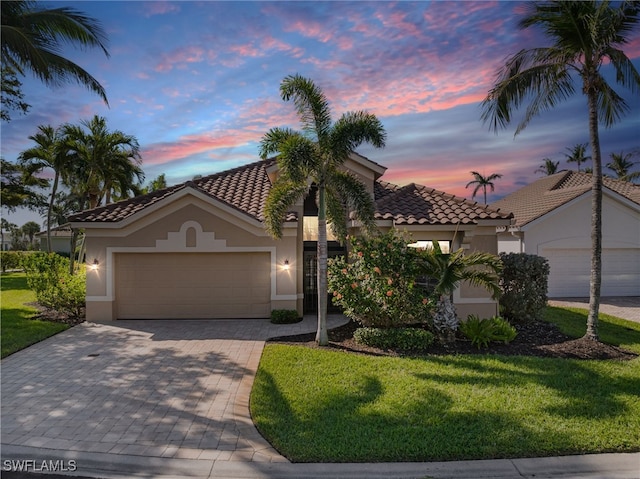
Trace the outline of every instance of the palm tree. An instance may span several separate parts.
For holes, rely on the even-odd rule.
[[[87,202],[89,208],[95,208],[105,199],[110,203],[112,193],[117,192],[122,196],[127,195],[129,191],[136,192],[137,184],[136,180],[141,181],[144,177],[140,164],[141,160],[138,141],[134,136],[128,135],[118,130],[112,132],[108,130],[105,118],[96,115],[90,120],[83,120],[80,125],[64,125],[62,129],[65,139],[65,150],[70,157],[73,165],[73,170],[66,175],[65,181],[75,193]]]
[[[98,21],[73,8],[68,7],[48,8],[39,8],[34,1],[11,1],[3,2],[1,14],[1,34],[2,38],[1,49],[2,63],[23,76],[27,69],[48,86],[56,86],[63,83],[76,82],[83,85],[98,95],[107,103],[106,91],[97,80],[82,68],[59,54],[63,47],[70,44],[82,48],[100,48],[108,58],[106,34]]]
[[[353,211],[354,218],[362,221],[365,230],[372,230],[374,210],[371,195],[358,179],[340,169],[353,151],[365,141],[377,148],[384,147],[386,139],[385,129],[375,115],[363,111],[347,112],[333,124],[328,102],[322,90],[310,80],[299,75],[289,75],[280,84],[281,97],[285,101],[293,101],[302,124],[302,131],[298,132],[288,128],[272,128],[263,136],[260,146],[260,155],[263,160],[276,153],[279,170],[279,175],[267,199],[264,212],[266,229],[273,238],[280,238],[282,234],[282,224],[290,207],[309,193],[312,185],[317,189],[318,225],[317,257],[318,307],[318,326],[316,340],[321,346],[329,343],[326,327],[327,295],[327,220],[329,220],[335,233],[342,238],[346,237],[347,221],[345,205]]]
[[[53,183],[48,204],[46,225],[47,231],[47,251],[51,253],[51,239],[52,213],[61,175],[68,173],[70,167],[69,158],[65,153],[63,147],[63,139],[59,129],[55,129],[50,125],[40,125],[36,134],[28,137],[37,145],[24,151],[19,156],[19,160],[25,169],[31,176],[45,169],[52,169],[54,173]]]
[[[587,143],[583,143],[581,144],[577,144],[573,147],[567,147],[566,149],[569,153],[564,153],[567,163],[577,163],[577,171],[580,172],[580,165],[590,160],[591,160],[591,156],[586,155]]]
[[[487,204],[487,187],[489,187],[492,193],[495,187],[493,181],[502,177],[502,175],[494,173],[486,177],[475,171],[471,172],[475,179],[467,184],[466,187],[467,188],[471,185],[476,184],[472,194],[472,199],[475,197],[479,189],[482,189],[484,194],[484,203]]]
[[[497,77],[496,83],[483,102],[483,121],[489,122],[493,130],[506,127],[511,121],[512,111],[517,110],[526,101],[530,101],[523,118],[516,130],[517,136],[538,113],[549,110],[575,93],[574,81],[581,80],[579,91],[586,95],[588,110],[588,125],[593,163],[592,188],[592,250],[589,312],[585,338],[598,340],[598,317],[601,285],[602,209],[602,167],[599,134],[599,121],[608,128],[630,109],[623,98],[615,92],[601,72],[602,64],[610,64],[616,73],[616,82],[636,93],[640,88],[640,75],[630,60],[621,49],[631,38],[640,16],[640,5],[636,2],[623,2],[614,6],[610,2],[584,1],[555,1],[530,4],[520,23],[520,28],[540,27],[551,42],[551,46],[522,50],[509,58]]]
[[[30,246],[33,246],[33,241],[36,233],[40,233],[40,225],[34,221],[30,221],[26,223],[21,227],[22,233],[28,237]]]
[[[630,160],[632,159],[634,153],[627,153],[626,155],[622,153],[611,153],[610,157],[612,161],[606,164],[606,167],[615,173],[618,180],[631,182],[640,177],[640,171],[632,172],[628,171],[637,163]]]
[[[459,323],[456,312],[451,300],[451,295],[461,282],[466,281],[472,285],[484,287],[496,297],[500,296],[499,273],[503,267],[499,257],[488,253],[480,252],[475,252],[465,255],[464,250],[460,249],[450,254],[443,254],[439,242],[433,241],[432,248],[428,249],[422,257],[420,266],[424,274],[435,281],[432,294],[436,301],[436,312],[433,319],[434,327],[445,342],[451,342],[458,327]]]
[[[550,176],[558,172],[559,161],[554,162],[554,161],[548,158],[543,159],[544,163],[534,172],[537,173],[542,173],[548,176]]]

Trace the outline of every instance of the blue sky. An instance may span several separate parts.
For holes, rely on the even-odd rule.
[[[261,136],[272,126],[299,127],[292,106],[279,98],[279,83],[286,75],[299,73],[314,80],[329,98],[335,119],[345,111],[365,109],[377,115],[387,130],[388,140],[384,151],[362,146],[358,152],[389,168],[383,179],[400,184],[417,183],[469,198],[473,188],[465,189],[473,171],[502,174],[490,202],[541,176],[534,173],[545,157],[563,161],[567,147],[588,141],[586,100],[580,93],[552,112],[538,117],[514,139],[514,127],[495,135],[480,120],[480,103],[494,82],[496,72],[507,57],[520,49],[545,45],[543,37],[533,31],[519,31],[516,25],[522,2],[454,1],[424,2],[132,2],[64,2],[42,4],[71,6],[99,20],[108,34],[110,59],[98,51],[65,50],[64,54],[88,70],[106,89],[110,107],[78,85],[69,84],[51,90],[29,77],[24,79],[25,100],[33,106],[27,115],[14,114],[12,122],[1,124],[1,157],[14,162],[20,152],[32,145],[28,137],[36,132],[38,125],[72,123],[98,115],[106,117],[110,128],[138,137],[147,181],[165,172],[169,185],[255,161]],[[613,129],[601,129],[601,143],[605,164],[611,152],[640,151],[640,99],[619,88],[632,109]],[[640,70],[640,32],[625,50]],[[7,215],[18,225],[30,220],[43,221],[36,213]]]

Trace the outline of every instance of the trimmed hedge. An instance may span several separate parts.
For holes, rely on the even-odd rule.
[[[296,323],[301,321],[302,319],[298,314],[296,310],[279,309],[271,310],[271,323],[276,324],[291,324]]]
[[[356,342],[365,345],[382,349],[391,349],[409,351],[419,351],[423,352],[427,351],[434,341],[434,335],[430,332],[426,330],[417,328],[374,328],[367,327],[363,328],[358,328],[354,333],[353,337]]]

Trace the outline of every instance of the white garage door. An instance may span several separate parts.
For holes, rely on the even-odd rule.
[[[243,318],[263,318],[270,316],[270,255],[266,253],[150,253],[143,254],[124,253],[115,255],[115,267],[117,319]]]
[[[543,255],[549,260],[550,269],[548,297],[588,297],[591,265],[591,254],[589,249],[548,249],[543,251]],[[605,249],[602,254],[602,273],[601,296],[640,296],[640,249]]]

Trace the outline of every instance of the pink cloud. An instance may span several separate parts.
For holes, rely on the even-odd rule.
[[[210,132],[192,135],[185,135],[173,142],[167,142],[151,144],[142,148],[142,156],[145,165],[156,165],[168,163],[177,160],[186,158],[194,155],[205,154],[212,155],[216,149],[221,149],[232,148],[258,141],[261,136],[255,132],[247,130],[219,130],[221,131]]]
[[[162,55],[162,60],[155,66],[155,71],[160,72],[166,72],[170,71],[174,68],[180,68],[185,66],[185,64],[202,62],[206,53],[204,49],[198,46],[191,45],[189,46],[183,47],[176,49],[171,52]]]
[[[176,13],[180,11],[180,7],[176,4],[165,1],[155,1],[151,2],[146,2],[143,4],[144,12],[144,17],[150,17],[156,15],[163,15],[169,13]]]

